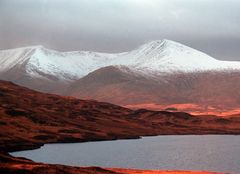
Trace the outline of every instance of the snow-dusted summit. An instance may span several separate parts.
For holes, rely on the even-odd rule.
[[[106,62],[109,62],[111,58],[116,55],[84,51],[64,52],[60,52],[53,50],[47,49],[42,46],[33,46],[31,47],[27,47],[0,51],[0,73],[6,72],[14,68],[24,68],[27,74],[32,77],[40,77],[44,78],[44,75],[50,75],[55,77],[60,80],[72,80],[77,79],[85,75],[90,72],[103,66],[105,66]]]
[[[130,52],[124,54],[120,56],[118,64],[123,64],[129,65],[135,67],[139,69],[143,68],[157,72],[169,73],[180,72],[187,72],[204,71],[227,70],[240,69],[240,62],[221,61],[211,57],[204,53],[184,45],[173,41],[167,40],[161,40],[157,41],[153,41],[143,45],[137,49]]]
[[[134,71],[147,74],[158,74],[165,73],[184,72],[207,71],[232,70],[240,70],[240,62],[219,61],[201,52],[176,42],[167,40],[159,40],[147,43],[132,51],[115,54],[102,53],[86,51],[60,52],[53,50],[47,49],[42,46],[34,46],[0,51],[0,73],[6,73],[13,70],[15,68],[24,69],[26,74],[33,78],[48,78],[44,75],[49,75],[59,80],[64,80],[69,81],[78,79],[97,69],[108,66],[125,66]]]

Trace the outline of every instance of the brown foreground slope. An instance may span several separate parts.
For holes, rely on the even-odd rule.
[[[23,158],[15,158],[11,157],[8,155],[0,154],[0,173],[3,174],[221,174],[219,173],[210,172],[184,171],[168,171],[146,170],[124,169],[105,169],[98,167],[75,167],[60,165],[53,165],[49,164],[37,163],[31,161]]]
[[[12,151],[37,148],[46,143],[67,142],[73,142],[94,141],[133,138],[139,138],[140,136],[178,134],[240,134],[240,117],[227,117],[221,118],[214,116],[203,117],[195,116],[185,113],[175,113],[159,111],[139,110],[135,111],[107,103],[92,101],[81,100],[73,98],[64,97],[36,92],[26,88],[18,86],[10,82],[0,81],[0,146],[1,156],[0,161],[1,163],[0,170],[5,171],[0,173],[18,173],[27,169],[27,173],[40,173],[30,170],[32,165],[37,171],[39,166],[43,166],[45,173],[66,173],[70,173],[80,169],[65,166],[41,164],[30,162],[27,159],[29,165],[25,165],[25,160],[13,158],[4,153]],[[80,168],[83,170],[105,170],[97,168]]]

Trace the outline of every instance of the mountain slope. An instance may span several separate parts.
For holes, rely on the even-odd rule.
[[[115,56],[116,55],[98,53],[81,51],[69,52],[64,53],[51,50],[47,49],[42,46],[32,46],[34,47],[29,47],[7,50],[0,51],[0,79],[9,80],[21,85],[25,86],[41,91],[45,92],[60,93],[68,85],[75,80],[80,78],[84,75],[91,71],[103,66],[102,63]]]
[[[64,52],[60,52],[47,49],[41,46],[28,47],[9,50],[4,50],[0,51],[0,65],[1,63],[0,73],[6,73],[16,68],[23,69],[26,74],[31,77],[34,78],[65,81],[70,81],[78,79],[100,68],[108,66],[115,66],[122,65],[146,74],[150,72],[153,73],[171,73],[180,71],[181,72],[189,72],[213,70],[240,70],[240,62],[235,62],[219,61],[201,52],[173,41],[165,40],[160,40],[158,41],[153,41],[143,45],[132,51],[123,53],[113,54],[101,53],[84,51]]]
[[[155,76],[151,78],[124,70],[118,67],[106,67],[95,71],[75,82],[67,89],[65,95],[69,95],[81,98],[89,99],[93,98],[99,100],[113,103],[134,108],[144,107],[153,109],[155,108],[149,106],[153,104],[158,105],[155,109],[165,109],[174,104],[176,109],[180,109],[182,111],[186,111],[194,113],[209,113],[213,112],[218,115],[225,115],[225,112],[236,110],[234,113],[239,113],[240,97],[240,72],[215,72],[209,71],[194,73],[178,73]],[[187,104],[194,105],[197,107],[185,108],[181,108]]]
[[[36,77],[44,78],[44,74],[54,77],[59,80],[72,80],[77,79],[85,75],[89,72],[99,68],[99,67],[104,66],[102,62],[107,62],[110,58],[116,56],[111,54],[97,53],[84,51],[66,52],[60,52],[52,50],[47,49],[42,46],[32,46],[34,47],[29,47],[7,50],[0,51],[0,56],[1,58],[0,63],[1,65],[0,72],[4,72],[8,71],[13,68],[18,67],[23,67],[28,75],[32,77]]]
[[[141,46],[137,49],[118,56],[118,60],[117,60],[111,65],[123,65],[137,68],[142,72],[147,70],[152,71],[159,73],[189,72],[203,71],[207,71],[230,70],[239,69],[240,62],[236,62],[220,61],[211,57],[206,54],[194,49],[179,43],[173,41],[167,40],[159,40],[157,41],[153,41],[148,43]]]
[[[121,104],[121,105],[137,103],[147,101],[153,101],[152,95],[148,92],[153,92],[153,88],[156,92],[158,89],[158,82],[140,73],[133,72],[132,70],[126,67],[109,66],[107,67],[101,68],[76,81],[68,88],[64,94],[86,99],[96,99],[98,100]]]
[[[0,81],[0,153],[0,173],[16,173],[37,174],[46,173],[89,174],[100,173],[104,174],[135,173],[158,173],[167,174],[169,173],[210,174],[210,172],[153,171],[124,169],[103,169],[99,167],[74,167],[59,165],[54,165],[39,163],[23,158],[12,157],[6,152],[18,150],[34,149],[39,147],[46,143],[67,142],[78,142],[121,139],[130,138],[140,138],[140,136],[168,134],[240,134],[240,117],[229,117],[221,118],[214,116],[205,117],[195,116],[185,113],[173,113],[169,112],[144,110],[143,109],[135,111],[125,108],[107,103],[93,101],[81,100],[73,98],[41,93],[4,81]]]
[[[143,106],[147,104],[167,105],[178,104],[193,104],[200,105],[204,111],[210,108],[216,108],[216,110],[224,110],[238,107],[240,95],[239,92],[240,81],[239,77],[240,69],[240,62],[220,61],[209,56],[201,52],[176,42],[167,40],[159,40],[147,43],[134,50],[127,52],[115,54],[99,53],[86,51],[60,52],[48,49],[41,46],[28,47],[9,50],[0,51],[0,79],[7,80],[43,92],[75,96],[80,98],[95,99],[122,105],[134,106],[139,105]]]
[[[107,140],[129,138],[138,138],[145,135],[176,134],[240,134],[239,126],[240,122],[239,117],[231,117],[221,118],[214,116],[205,117],[197,116],[193,116],[189,114],[180,112],[176,113],[158,111],[142,110],[132,110],[112,104],[94,101],[82,100],[73,98],[41,93],[4,81],[0,81],[0,130],[0,151],[10,151],[36,148],[46,143],[63,142],[77,142],[99,140]]]

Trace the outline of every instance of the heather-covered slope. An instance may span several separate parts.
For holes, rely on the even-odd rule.
[[[0,123],[0,149],[3,151],[10,151],[35,148],[47,143],[62,142],[75,142],[118,139],[127,138],[138,138],[145,135],[178,134],[240,134],[240,117],[229,117],[221,118],[214,116],[203,117],[195,116],[185,113],[175,113],[159,111],[141,110],[134,111],[112,104],[86,100],[82,100],[54,95],[40,93],[4,81],[0,81],[0,114],[1,118]]]
[[[38,174],[42,173],[55,174],[63,173],[70,174],[74,173],[97,174],[144,173],[148,174],[153,173],[165,174],[173,173],[180,174],[214,174],[210,172],[158,171],[148,171],[125,169],[104,169],[97,167],[74,167],[59,165],[52,165],[39,163],[35,163],[27,159],[10,157],[6,152],[18,150],[37,148],[46,143],[67,142],[75,142],[109,140],[128,138],[138,138],[145,135],[190,134],[240,134],[240,117],[227,117],[221,118],[214,116],[203,117],[195,116],[185,113],[175,113],[159,111],[152,111],[143,109],[135,111],[107,103],[72,98],[40,93],[5,81],[0,81],[0,150],[0,173],[15,173]]]
[[[110,66],[95,71],[74,83],[66,90],[65,95],[69,95],[81,98],[90,99],[96,99],[98,100],[135,108],[143,107],[144,108],[151,108],[150,105],[153,104],[160,105],[154,109],[165,109],[169,107],[173,107],[181,111],[183,105],[189,104],[197,106],[184,110],[194,113],[203,113],[212,112],[220,115],[239,108],[240,100],[239,101],[240,91],[240,72],[210,72],[188,73],[179,73],[156,76],[153,78],[147,78],[143,75],[134,73],[128,68]]]

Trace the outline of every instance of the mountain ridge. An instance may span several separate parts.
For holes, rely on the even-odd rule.
[[[124,106],[146,106],[150,104],[165,105],[186,104],[201,105],[205,113],[206,108],[214,108],[221,111],[228,109],[238,110],[240,91],[239,84],[240,80],[240,62],[220,61],[192,48],[173,41],[165,40],[155,40],[147,43],[131,51],[127,52],[113,54],[85,51],[61,52],[47,49],[42,46],[27,47],[10,50],[0,51],[0,79],[11,81],[15,83],[38,91],[90,99],[95,99]]]
[[[97,69],[107,66],[114,66],[123,65],[142,73],[147,72],[146,74],[150,72],[159,74],[164,73],[187,72],[203,71],[234,70],[240,70],[240,62],[221,61],[211,57],[206,54],[176,42],[164,39],[165,40],[158,40],[149,42],[131,51],[127,52],[113,54],[87,51],[60,52],[55,50],[48,49],[40,45],[0,51],[0,63],[1,65],[0,72],[5,72],[12,68],[26,63],[25,68],[28,75],[32,77],[45,78],[40,74],[49,74],[54,76],[59,80],[72,81],[80,78]]]

